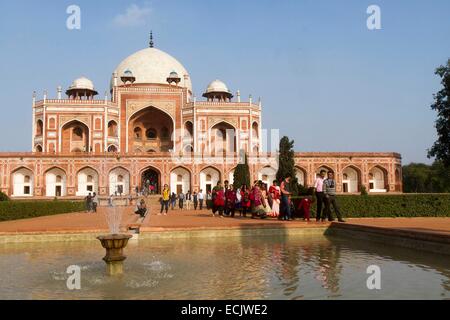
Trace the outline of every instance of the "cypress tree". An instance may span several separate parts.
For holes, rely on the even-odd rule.
[[[297,180],[296,175],[295,163],[294,158],[295,155],[294,150],[294,141],[292,141],[285,135],[280,141],[278,167],[279,167],[276,176],[278,181],[280,182],[288,176],[291,176],[291,184],[292,192],[297,196],[299,189]]]
[[[249,187],[250,185],[250,172],[248,164],[248,158],[246,153],[244,153],[244,161],[240,161],[240,162],[237,166],[234,172],[234,186],[240,189],[242,185],[245,184]]]

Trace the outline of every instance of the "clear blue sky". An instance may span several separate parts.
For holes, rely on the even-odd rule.
[[[0,23],[0,86],[1,90],[0,151],[27,151],[31,149],[31,95],[35,89],[41,98],[45,88],[54,98],[58,84],[66,89],[74,78],[84,75],[92,79],[101,94],[108,88],[111,73],[122,59],[148,45],[148,32],[154,30],[156,46],[177,58],[191,74],[196,95],[200,96],[209,82],[217,78],[225,81],[234,93],[239,88],[245,99],[251,93],[256,100],[261,95],[264,104],[263,128],[281,128],[281,133],[294,139],[298,151],[395,151],[403,154],[403,162],[429,162],[425,153],[435,140],[434,112],[429,109],[433,95],[440,87],[439,80],[434,74],[434,69],[450,57],[450,0],[418,1],[355,1],[263,1],[259,0],[233,1],[166,1],[122,1],[52,0],[28,1],[0,1]],[[370,31],[366,28],[367,7],[375,3],[381,7],[382,30]],[[71,3],[81,7],[81,31],[71,31],[66,28],[66,9]]]

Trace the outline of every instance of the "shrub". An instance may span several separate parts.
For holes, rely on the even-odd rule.
[[[338,195],[337,200],[344,217],[422,217],[450,217],[450,194],[403,194],[399,195],[372,195],[368,196],[348,195]],[[315,217],[316,211],[316,205],[311,206],[311,215]]]
[[[365,186],[361,186],[361,196],[368,196],[368,194],[367,190]]]
[[[9,198],[5,193],[1,192],[0,193],[0,202],[7,201],[11,200]]]
[[[25,219],[43,216],[47,216],[66,213],[77,212],[84,211],[84,202],[80,201],[61,201],[8,201],[0,202],[0,221],[8,221],[21,219]]]

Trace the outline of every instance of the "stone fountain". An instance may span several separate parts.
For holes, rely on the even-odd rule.
[[[110,234],[97,237],[97,239],[101,242],[102,246],[106,249],[106,256],[102,259],[106,262],[107,268],[107,274],[111,276],[119,275],[123,273],[123,262],[126,258],[123,252],[123,250],[127,245],[130,238],[132,238],[132,235],[120,233],[120,226],[122,219],[122,214],[120,210],[116,207],[111,205],[107,208],[106,213],[106,217],[108,224]]]

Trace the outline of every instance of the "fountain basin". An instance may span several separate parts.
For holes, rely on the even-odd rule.
[[[106,249],[106,254],[103,259],[107,265],[107,275],[118,275],[123,273],[123,261],[127,258],[123,253],[123,249],[127,246],[129,239],[132,238],[132,235],[126,234],[113,234],[109,235],[103,235],[96,238],[101,242],[102,246]]]

